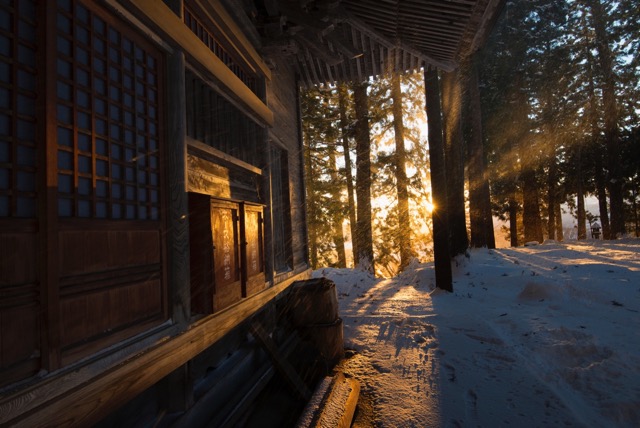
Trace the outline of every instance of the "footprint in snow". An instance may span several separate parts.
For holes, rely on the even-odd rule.
[[[448,376],[448,380],[455,383],[456,381],[456,371],[455,367],[449,364],[445,364],[444,366],[447,374]]]
[[[478,410],[477,403],[478,397],[476,393],[471,389],[467,391],[465,405],[466,403],[466,412],[467,418],[469,422],[468,426],[479,426],[478,417]]]

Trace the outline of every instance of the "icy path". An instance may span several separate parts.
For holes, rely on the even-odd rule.
[[[377,280],[360,271],[327,269],[316,271],[316,275],[324,274],[336,282],[344,325],[346,345],[359,353],[345,363],[345,370],[361,380],[364,394],[372,399],[374,427],[490,427],[511,426],[638,427],[640,420],[640,240],[614,243],[548,244],[529,248],[473,251],[469,259],[461,258],[454,274],[454,294],[432,292],[434,278],[432,265],[413,265],[400,276],[391,280]]]

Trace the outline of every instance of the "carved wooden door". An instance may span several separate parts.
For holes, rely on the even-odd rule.
[[[242,240],[243,246],[242,257],[244,262],[243,275],[243,295],[247,297],[265,288],[264,254],[263,231],[263,207],[255,205],[243,204],[242,233]]]
[[[210,213],[213,248],[214,289],[213,302],[213,308],[214,312],[224,308],[242,299],[241,270],[241,260],[239,248],[239,205],[231,202],[212,200]]]

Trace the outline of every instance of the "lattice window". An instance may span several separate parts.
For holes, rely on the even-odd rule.
[[[289,196],[289,182],[288,155],[287,151],[273,145],[270,149],[270,159],[272,202],[273,241],[274,245],[274,267],[277,272],[282,272],[292,269],[293,265],[291,242],[292,242],[291,229],[291,208]]]
[[[77,217],[152,220],[159,219],[160,197],[160,108],[159,91],[161,63],[159,54],[143,41],[120,30],[116,24],[107,20],[78,2],[71,0],[62,0],[58,2],[57,23],[57,81],[58,213],[61,217]]]
[[[261,144],[264,133],[263,128],[248,117],[244,113],[215,91],[210,86],[191,71],[186,72],[187,124],[187,136],[206,144],[227,154],[255,166],[259,166],[258,148]]]
[[[210,29],[212,26],[207,24],[206,20],[197,18],[196,16],[203,16],[185,1],[184,6],[184,21],[187,27],[221,60],[252,92],[257,93],[257,81],[256,76],[245,69],[220,42],[219,40]]]
[[[0,2],[0,217],[35,218],[37,209],[37,152],[36,139],[37,59],[36,5],[34,0],[16,0]]]

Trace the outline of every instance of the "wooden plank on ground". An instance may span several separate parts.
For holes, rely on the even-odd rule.
[[[347,378],[341,372],[332,377],[327,377],[320,383],[299,419],[295,428],[322,428],[326,427],[345,428],[350,428],[359,398],[360,387],[359,383],[353,378]]]

